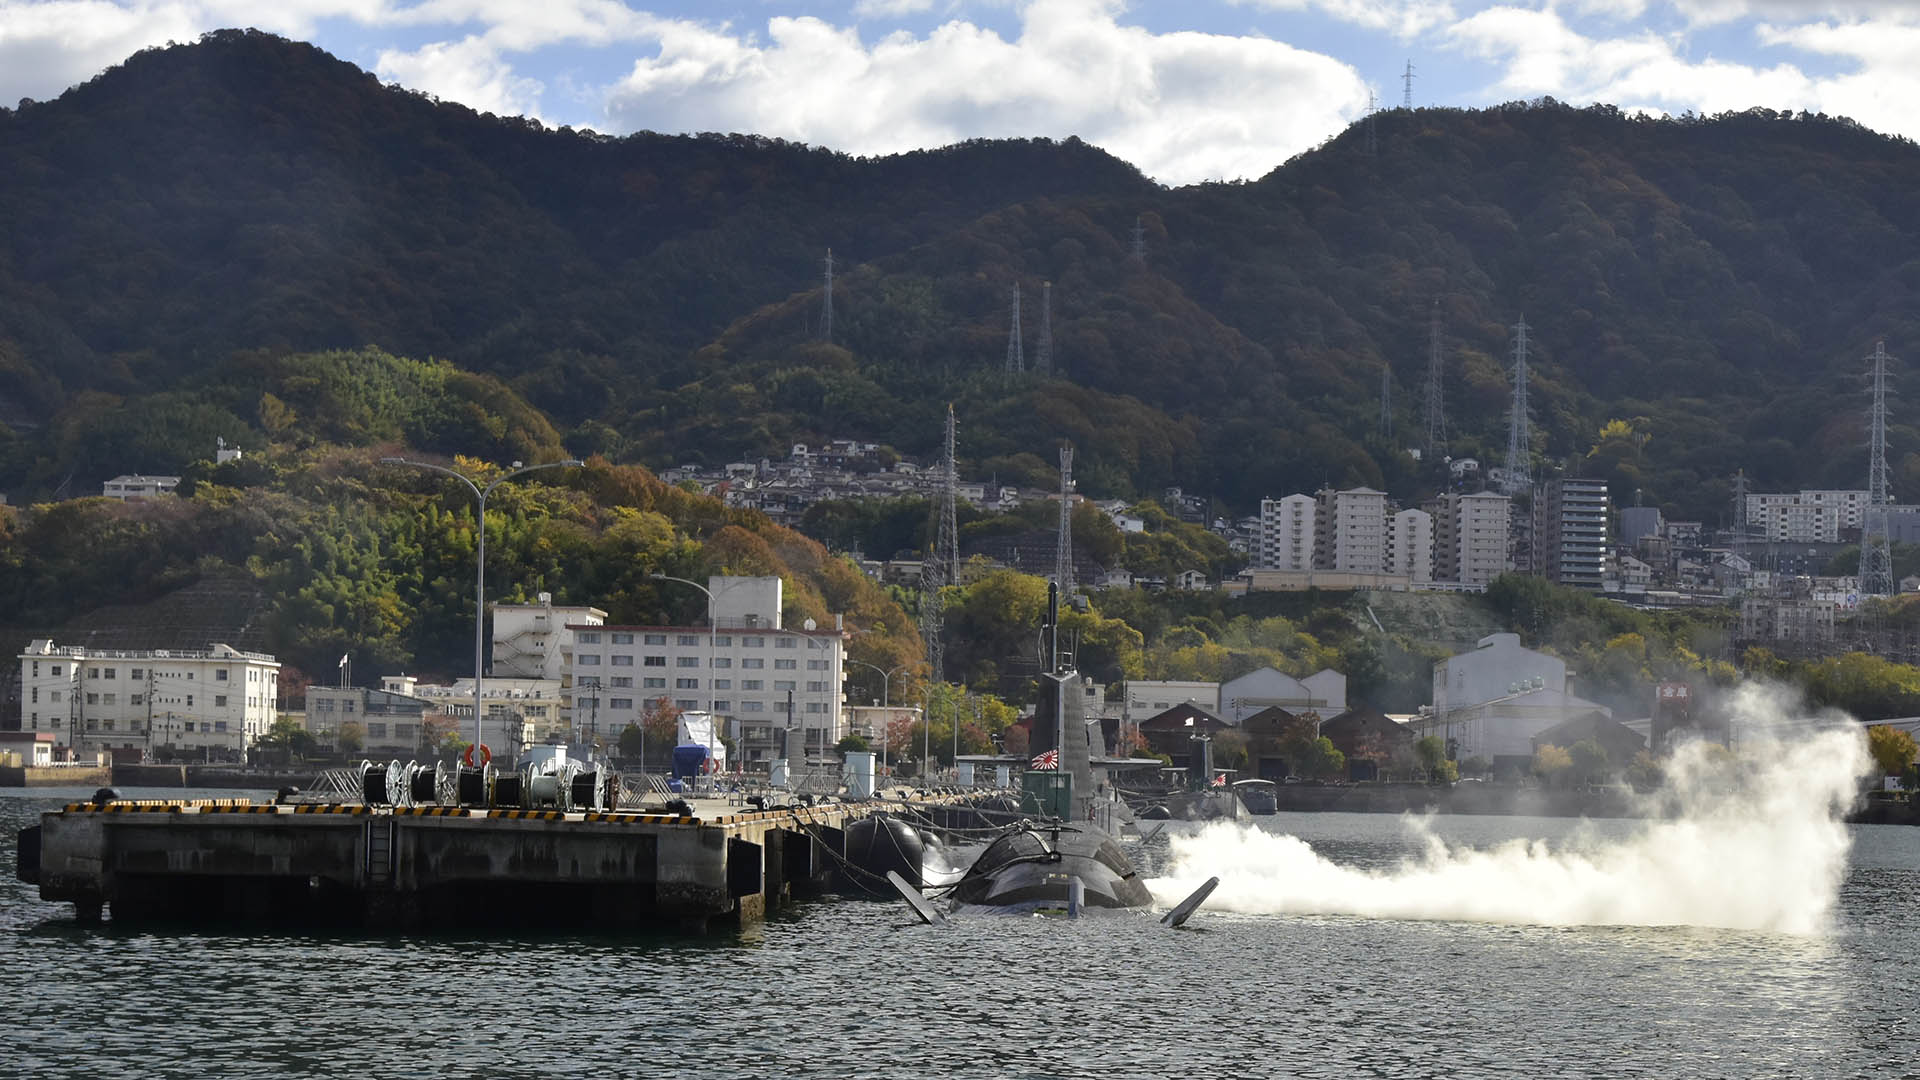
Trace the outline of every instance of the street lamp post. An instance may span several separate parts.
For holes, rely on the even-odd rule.
[[[654,579],[678,582],[697,589],[707,596],[709,629],[708,664],[705,679],[708,691],[708,717],[710,726],[718,722],[714,707],[714,671],[716,623],[715,613],[716,599],[708,587],[689,579],[653,572],[648,576]],[[713,737],[717,739],[719,734],[715,729]]]
[[[874,664],[849,657],[845,657],[846,662],[858,664],[869,668],[883,675],[883,711],[881,739],[883,751],[882,771],[884,775],[887,764],[887,748],[890,720],[888,713],[890,709],[890,681],[891,675],[902,671],[911,665],[903,664],[887,670],[883,670]]]
[[[523,474],[546,469],[584,466],[584,462],[578,459],[528,466],[515,462],[512,470],[496,478],[483,488],[467,475],[445,466],[398,457],[382,457],[381,463],[419,468],[452,476],[467,485],[476,498],[478,545],[477,549],[474,681],[474,744],[477,748],[482,742],[483,722],[483,697],[485,558],[485,511],[487,499],[494,490],[507,480]]]

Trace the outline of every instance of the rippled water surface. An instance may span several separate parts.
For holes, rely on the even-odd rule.
[[[1834,928],[1811,938],[1690,928],[1567,928],[1203,912],[1181,932],[1127,915],[1076,922],[985,917],[920,927],[901,904],[831,899],[801,906],[761,927],[696,940],[647,936],[387,937],[87,929],[13,877],[13,832],[66,795],[0,793],[0,996],[8,1015],[0,1073],[25,1077],[914,1077],[1916,1076],[1920,1035],[1913,1018],[1920,981],[1920,829],[1858,827]],[[1260,824],[1299,836],[1340,862],[1384,868],[1411,853],[1401,822],[1388,816],[1282,815]],[[1433,823],[1449,840],[1485,846],[1518,836],[1570,839],[1571,823],[1538,819],[1457,817]],[[1136,851],[1151,874],[1162,848]]]

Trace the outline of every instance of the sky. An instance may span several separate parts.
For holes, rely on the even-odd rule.
[[[190,41],[209,29],[248,26],[311,42],[396,84],[487,111],[606,132],[750,132],[872,156],[984,137],[1080,136],[1169,185],[1256,178],[1335,135],[1375,105],[1390,109],[1410,98],[1415,106],[1477,107],[1541,97],[1665,113],[1712,113],[1756,107],[1844,115],[1884,132],[1920,139],[1920,1],[1682,0],[1181,0],[418,0],[0,0],[0,102],[49,99],[144,47]]]

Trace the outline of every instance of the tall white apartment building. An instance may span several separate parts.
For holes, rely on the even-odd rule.
[[[50,639],[34,639],[21,655],[21,730],[54,733],[56,745],[87,753],[111,748],[182,752],[236,760],[269,728],[277,714],[278,661],[270,655],[240,651],[221,643],[204,650],[119,650],[57,645]]]
[[[1384,573],[1387,565],[1387,499],[1386,494],[1366,487],[1337,491],[1326,489],[1319,492],[1318,505],[1315,567],[1320,568],[1367,573]]]
[[[1412,584],[1423,584],[1433,581],[1434,545],[1434,522],[1431,513],[1417,509],[1407,509],[1395,513],[1388,519],[1389,533],[1386,572],[1393,575],[1405,575]]]
[[[1434,580],[1467,584],[1484,585],[1511,568],[1509,545],[1511,498],[1501,494],[1483,492],[1474,494],[1443,494],[1425,504],[1434,522]]]
[[[1263,499],[1261,505],[1259,538],[1256,565],[1266,569],[1305,570],[1314,568],[1317,502],[1313,497],[1302,494],[1293,494],[1280,499]]]
[[[493,626],[490,671],[500,677],[557,680],[561,678],[564,654],[570,648],[574,626],[595,626],[604,624],[608,613],[595,607],[583,605],[554,605],[550,593],[540,592],[536,604],[492,604]]]
[[[847,733],[842,706],[846,634],[841,628],[784,627],[782,616],[782,584],[778,577],[750,578],[714,576],[707,579],[715,617],[713,627],[575,624],[562,675],[562,693],[571,699],[576,726],[585,695],[597,694],[597,724],[603,732],[616,735],[630,723],[639,723],[651,702],[664,697],[683,711],[709,711],[724,719],[745,769],[764,769],[778,756],[784,733],[786,756],[797,761],[804,754],[826,752]]]

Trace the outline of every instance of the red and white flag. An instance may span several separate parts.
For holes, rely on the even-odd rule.
[[[1052,749],[1044,752],[1032,758],[1030,768],[1037,770],[1059,769],[1059,754],[1057,749]]]
[[[1226,775],[1223,773],[1215,776],[1212,781],[1213,786],[1226,786]]]

